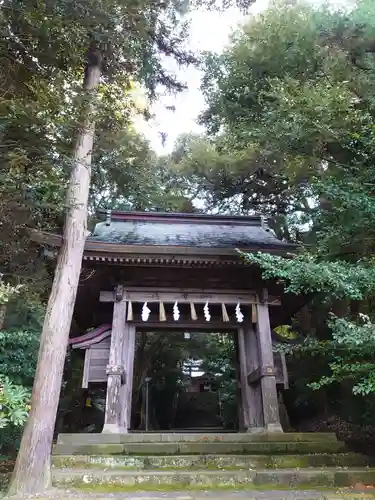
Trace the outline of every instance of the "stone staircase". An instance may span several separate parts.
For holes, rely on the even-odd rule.
[[[238,489],[253,490],[260,489],[299,489],[344,487],[359,484],[375,485],[375,469],[370,458],[347,451],[344,444],[338,441],[334,434],[308,433],[262,434],[240,433],[205,434],[199,433],[131,433],[126,435],[96,434],[61,434],[53,451],[53,483],[60,487],[74,487],[107,492],[140,490],[145,491],[161,490]]]

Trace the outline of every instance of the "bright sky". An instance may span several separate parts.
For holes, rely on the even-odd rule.
[[[196,122],[198,114],[204,109],[204,100],[200,91],[201,73],[193,67],[181,69],[172,66],[181,80],[187,83],[188,89],[176,96],[167,95],[163,96],[153,105],[152,112],[155,117],[147,123],[143,122],[136,125],[146,136],[154,149],[158,154],[166,154],[170,152],[177,137],[183,133],[196,132],[203,132]],[[216,12],[198,11],[191,14],[191,30],[189,44],[190,49],[194,52],[203,51],[212,51],[221,52],[229,40],[229,36],[244,17],[237,9],[233,8],[222,13]],[[269,0],[257,0],[251,8],[251,13],[259,13],[267,7]],[[336,6],[346,4],[349,0],[328,0],[331,4]],[[164,133],[168,136],[163,147],[160,133]],[[165,108],[173,105],[177,110],[171,111]],[[311,0],[315,3],[325,0]]]
[[[146,123],[137,125],[150,141],[153,148],[160,154],[165,154],[171,151],[176,138],[183,133],[202,131],[196,122],[197,117],[204,107],[204,101],[200,90],[201,72],[192,67],[182,69],[174,68],[181,80],[187,83],[188,89],[176,96],[168,95],[162,96],[151,109],[155,118]],[[216,12],[198,11],[191,14],[191,30],[189,47],[193,52],[202,51],[213,51],[220,52],[228,42],[231,31],[235,28],[243,17],[238,9],[233,8],[222,13]],[[259,12],[267,6],[269,0],[257,0],[250,10],[254,12]],[[168,134],[164,147],[161,140],[161,133]],[[165,108],[175,105],[176,111],[171,111]]]

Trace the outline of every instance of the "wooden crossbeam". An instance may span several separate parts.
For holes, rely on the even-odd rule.
[[[157,303],[155,302],[174,303],[187,303],[204,304],[208,301],[211,304],[218,304],[235,305],[238,303],[245,305],[259,303],[259,299],[256,293],[239,291],[221,292],[209,290],[191,290],[187,289],[182,291],[170,289],[153,289],[149,288],[145,289],[133,288],[129,287],[124,290],[124,298],[128,301]],[[114,292],[110,291],[100,291],[100,302],[115,302],[115,297]],[[278,297],[268,296],[268,305],[281,305],[281,301]]]
[[[264,366],[262,367],[257,369],[253,371],[249,374],[247,378],[250,385],[256,383],[262,378],[264,377],[275,376],[276,374],[275,370],[273,366]]]

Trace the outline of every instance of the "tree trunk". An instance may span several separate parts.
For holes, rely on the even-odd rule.
[[[10,495],[24,495],[41,493],[51,485],[51,452],[55,422],[61,388],[63,371],[70,328],[80,274],[86,236],[87,218],[87,209],[91,172],[91,163],[95,123],[93,116],[95,109],[95,99],[100,78],[100,56],[96,53],[89,53],[83,85],[83,90],[87,100],[83,110],[81,123],[77,135],[71,175],[67,193],[67,208],[63,238],[42,331],[36,371],[32,395],[30,416],[24,431],[9,491]]]
[[[0,330],[2,330],[4,326],[5,320],[6,315],[7,307],[5,304],[1,304],[0,307]]]

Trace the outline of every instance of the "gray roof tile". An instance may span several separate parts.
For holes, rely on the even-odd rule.
[[[244,217],[196,216],[192,217],[188,215],[184,218],[182,214],[164,214],[156,213],[139,215],[138,219],[135,213],[130,213],[128,218],[125,212],[121,216],[117,214],[116,219],[98,223],[88,241],[114,243],[128,245],[201,247],[212,248],[244,248],[275,249],[290,248],[290,245],[277,239],[272,232],[263,226],[259,217]]]

